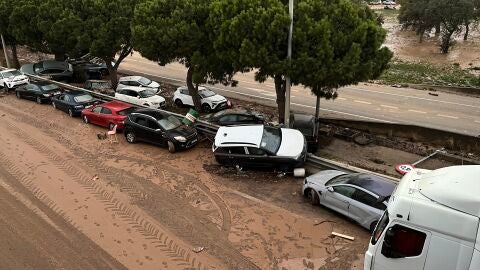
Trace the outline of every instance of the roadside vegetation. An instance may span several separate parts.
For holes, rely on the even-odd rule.
[[[379,78],[378,82],[391,85],[396,84],[404,85],[405,84],[425,84],[447,86],[476,87],[480,87],[480,77],[474,75],[468,70],[462,69],[458,64],[442,65],[436,65],[429,63],[422,62],[418,63],[409,62],[398,59],[395,59],[390,62],[390,66]]]

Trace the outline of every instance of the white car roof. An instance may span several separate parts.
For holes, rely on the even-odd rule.
[[[446,206],[475,216],[480,217],[480,165],[467,165],[465,166],[455,166],[443,168],[428,172],[422,176],[419,182],[419,192],[430,199]]]
[[[212,90],[203,86],[200,86],[198,87],[199,91],[204,90],[210,90],[210,91]],[[181,86],[177,88],[177,90],[186,89],[188,89],[188,87],[186,86]]]
[[[217,132],[215,138],[215,146],[253,146],[259,148],[263,133],[264,129],[264,125],[253,125],[249,126],[242,126],[224,127],[220,127]]]
[[[119,78],[119,81],[137,81],[141,78],[143,77],[140,76],[127,76]]]

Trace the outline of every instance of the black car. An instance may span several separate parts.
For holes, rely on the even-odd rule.
[[[221,126],[240,125],[247,125],[264,124],[265,120],[263,116],[255,112],[249,110],[233,109],[228,109],[219,112],[202,116],[198,119],[205,121]]]
[[[51,60],[45,60],[36,63],[23,65],[20,70],[25,74],[35,75],[47,78],[58,81],[67,81],[67,82],[72,80],[73,73],[73,69],[72,65],[66,62]]]
[[[61,110],[68,113],[72,117],[79,116],[84,108],[88,108],[94,105],[101,103],[100,101],[94,98],[90,95],[83,92],[78,91],[71,91],[73,92],[68,92],[59,95],[52,98],[52,106],[57,109]]]
[[[149,109],[141,109],[129,114],[125,122],[124,132],[126,139],[129,143],[134,143],[137,141],[142,141],[158,145],[168,146],[168,151],[172,153],[179,149],[187,149],[192,147],[198,143],[198,136],[197,131],[193,128],[185,125],[176,117],[167,113]]]
[[[27,99],[34,100],[39,104],[46,102],[50,102],[53,96],[61,94],[62,92],[61,88],[54,84],[46,82],[32,82],[28,84],[20,87],[15,90],[17,98],[23,98]]]
[[[315,153],[318,149],[318,134],[315,125],[319,124],[318,118],[317,121],[313,115],[300,114],[296,113],[290,115],[290,127],[299,130],[303,134],[307,142],[307,146],[308,152]]]

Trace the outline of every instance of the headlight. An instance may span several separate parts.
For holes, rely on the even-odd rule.
[[[182,143],[186,142],[186,138],[182,136],[175,136],[174,139],[179,142],[183,142]]]

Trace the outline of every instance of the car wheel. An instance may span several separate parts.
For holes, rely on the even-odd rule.
[[[176,152],[176,148],[174,143],[170,141],[167,142],[168,150],[171,154],[172,153]]]
[[[56,106],[55,102],[52,102],[52,105],[55,110],[56,108]]]
[[[373,222],[372,222],[370,226],[370,233],[374,233],[372,232],[374,231],[376,226],[378,222],[378,220]]]
[[[175,106],[182,107],[183,107],[183,103],[180,99],[176,99],[174,103],[177,105]]]
[[[310,189],[309,194],[308,196],[312,205],[319,205],[320,201],[319,197],[317,193],[314,189]]]
[[[20,93],[17,91],[16,93],[16,97],[20,99],[21,97]],[[7,89],[8,89],[8,88],[7,87]]]
[[[84,123],[87,124],[89,123],[89,121],[86,115],[84,115],[83,118]]]
[[[202,109],[205,113],[209,113],[211,110],[211,108],[209,104],[206,103],[202,105]]]
[[[131,143],[135,143],[136,142],[136,138],[135,134],[131,131],[128,131],[125,135],[127,142]]]
[[[38,104],[42,104],[42,101],[40,97],[38,96],[36,97],[36,101]]]
[[[108,128],[110,131],[113,130],[113,129],[115,125],[114,123],[110,123],[108,126]]]
[[[68,111],[68,113],[70,117],[74,117],[72,109],[69,108]]]

